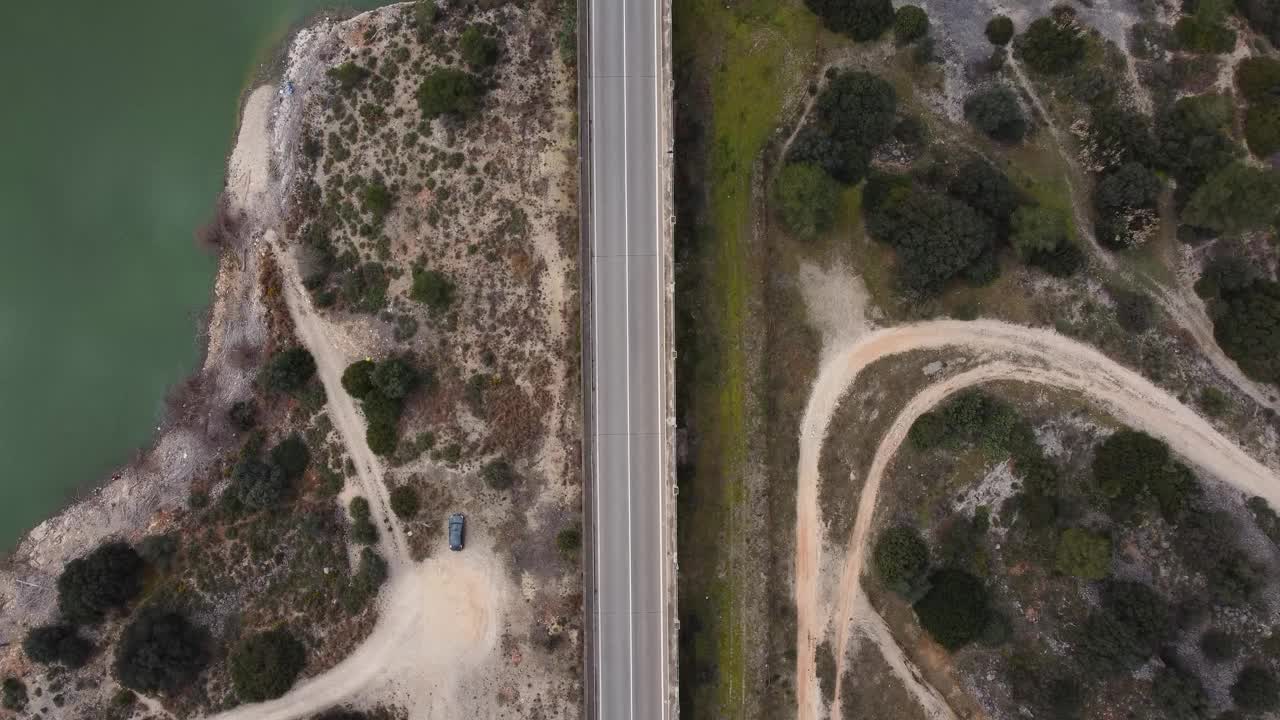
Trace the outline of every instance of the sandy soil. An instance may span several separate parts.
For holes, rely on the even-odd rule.
[[[466,678],[498,645],[502,623],[500,608],[513,591],[493,551],[491,538],[473,537],[465,553],[449,553],[414,566],[402,566],[385,587],[378,622],[369,638],[351,655],[329,671],[305,681],[278,700],[246,706],[212,717],[216,720],[287,720],[303,717],[340,703],[371,704],[391,702],[411,707],[410,717],[416,720],[448,720],[463,716],[468,698]]]
[[[915,397],[895,422],[880,445],[862,492],[836,605],[837,630],[844,648],[844,624],[857,620],[860,592],[858,585],[870,523],[882,474],[915,418],[954,392],[969,385],[997,380],[1013,380],[1050,385],[1086,394],[1111,414],[1168,442],[1171,448],[1190,463],[1249,494],[1262,496],[1274,506],[1280,506],[1280,485],[1275,474],[1224,437],[1205,420],[1145,378],[1092,349],[1049,330],[1030,328],[989,320],[966,322],[945,320],[912,324],[874,331],[829,354],[814,385],[801,425],[797,499],[797,556],[795,582],[797,610],[797,698],[801,720],[816,718],[820,710],[812,651],[825,632],[831,617],[824,612],[817,590],[817,569],[822,566],[821,527],[817,497],[819,456],[829,422],[839,402],[863,369],[880,358],[918,350],[958,348],[992,360],[979,367],[930,386]],[[930,707],[929,690],[907,672],[903,680]]]

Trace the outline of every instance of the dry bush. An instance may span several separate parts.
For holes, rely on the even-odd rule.
[[[245,213],[239,209],[233,208],[229,196],[224,192],[219,195],[215,205],[213,216],[210,221],[196,231],[196,240],[198,245],[205,250],[216,254],[233,247],[239,247],[244,239]]]

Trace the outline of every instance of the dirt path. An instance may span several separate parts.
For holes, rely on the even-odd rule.
[[[390,510],[389,492],[383,478],[382,464],[368,446],[364,418],[341,383],[342,373],[349,364],[359,358],[345,356],[328,337],[328,326],[315,311],[298,275],[296,263],[283,249],[278,249],[274,232],[268,231],[264,239],[274,251],[284,280],[286,301],[299,339],[315,358],[318,375],[324,387],[330,416],[356,469],[356,481],[361,494],[369,501],[374,522],[381,528],[379,543],[383,555],[391,565],[394,574],[396,566],[411,563],[403,527]]]
[[[1024,327],[991,320],[966,322],[946,320],[919,323],[874,331],[828,354],[811,393],[801,426],[797,498],[797,551],[795,585],[797,611],[797,697],[800,720],[816,719],[820,710],[813,651],[832,619],[823,613],[818,596],[816,571],[821,565],[821,516],[817,501],[819,455],[829,424],[839,402],[864,368],[879,359],[906,352],[953,347],[991,357],[993,361],[923,389],[905,408],[880,444],[863,488],[837,598],[838,664],[842,665],[846,623],[857,622],[860,592],[858,584],[881,477],[915,417],[962,387],[997,380],[1016,380],[1056,386],[1084,393],[1108,411],[1135,427],[1161,438],[1190,463],[1250,494],[1263,496],[1274,506],[1280,506],[1280,484],[1273,473],[1215,430],[1209,423],[1142,376],[1089,347],[1048,330]],[[904,665],[897,665],[905,675],[902,679],[936,718],[950,715],[932,699],[938,696]]]

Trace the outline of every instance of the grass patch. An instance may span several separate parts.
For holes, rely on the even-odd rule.
[[[798,3],[757,0],[729,9],[713,0],[698,0],[674,5],[675,65],[690,81],[677,91],[705,106],[704,134],[695,150],[701,176],[696,182],[699,194],[705,188],[709,202],[683,230],[691,259],[678,303],[700,308],[679,335],[681,365],[691,385],[682,392],[686,423],[697,429],[693,467],[682,470],[680,545],[684,550],[681,563],[682,665],[682,709],[696,717],[743,716],[755,690],[747,685],[744,639],[746,628],[742,608],[745,575],[733,572],[734,559],[745,542],[736,526],[749,492],[744,482],[753,414],[748,348],[753,329],[749,313],[761,277],[749,247],[753,166],[774,131],[788,91],[802,86],[801,73],[813,51],[817,20]]]

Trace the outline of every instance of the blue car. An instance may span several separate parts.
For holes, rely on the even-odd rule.
[[[449,517],[448,528],[448,536],[450,549],[453,551],[460,551],[464,548],[465,530],[465,516],[461,513],[454,513]]]

